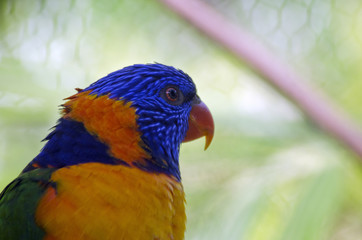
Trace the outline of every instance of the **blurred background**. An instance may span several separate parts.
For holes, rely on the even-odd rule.
[[[214,140],[207,152],[203,151],[204,140],[183,144],[181,154],[181,170],[187,198],[188,225],[185,239],[305,240],[313,239],[352,240],[362,239],[362,172],[355,155],[320,130],[291,103],[246,66],[181,19],[157,1],[141,0],[110,0],[106,1],[86,0],[26,0],[2,0],[0,4],[0,190],[17,176],[29,161],[38,154],[43,145],[41,141],[50,131],[59,117],[59,106],[65,98],[75,93],[74,87],[83,88],[110,72],[135,63],[159,62],[182,69],[194,79],[201,97],[213,113],[216,127]],[[362,126],[362,2],[358,0],[343,1],[339,0],[204,0],[234,23],[250,32],[299,74],[328,95],[358,123]]]

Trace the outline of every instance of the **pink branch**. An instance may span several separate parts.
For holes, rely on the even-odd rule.
[[[159,0],[192,24],[206,35],[227,49],[237,57],[245,62],[274,86],[292,100],[318,125],[326,131],[330,133],[360,156],[360,160],[362,160],[362,135],[359,127],[340,110],[335,107],[329,99],[311,86],[296,73],[291,70],[287,65],[283,63],[273,54],[264,47],[249,34],[241,29],[241,27],[234,25],[208,5],[199,0]]]

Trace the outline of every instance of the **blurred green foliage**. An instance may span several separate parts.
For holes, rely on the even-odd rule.
[[[64,98],[74,93],[74,88],[83,87],[112,71],[134,63],[160,62],[180,68],[192,76],[198,87],[199,94],[208,105],[215,117],[216,131],[214,141],[207,151],[203,152],[203,140],[183,145],[181,156],[181,169],[187,197],[188,222],[186,239],[195,239],[302,240],[311,239],[354,240],[362,237],[362,181],[361,166],[357,164],[356,157],[314,126],[303,114],[251,71],[211,42],[156,1],[138,1],[124,0],[94,1],[8,0],[0,2],[0,158],[0,188],[5,187],[42,148],[41,142],[59,117],[58,108]],[[360,65],[362,56],[362,3],[358,1],[326,0],[322,1],[304,0],[243,0],[235,1],[209,0],[210,4],[232,21],[253,33],[281,58],[326,93],[358,122],[362,124],[362,86]]]

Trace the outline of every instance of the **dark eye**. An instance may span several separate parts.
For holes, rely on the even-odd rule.
[[[160,95],[167,103],[177,106],[182,104],[184,100],[184,97],[182,91],[176,86],[172,85],[170,86],[171,85],[167,86],[161,90]]]
[[[167,87],[165,94],[166,92],[166,96],[170,101],[174,101],[173,102],[178,100],[179,94],[178,96],[178,91],[174,88],[173,87],[169,87],[168,89]]]

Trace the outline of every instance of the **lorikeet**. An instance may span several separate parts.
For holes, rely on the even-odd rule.
[[[206,140],[205,149],[209,146],[213,136],[214,126],[212,117],[208,109],[198,96],[192,79],[185,73],[172,67],[159,64],[138,64],[118,70],[99,80],[72,96],[63,104],[62,115],[52,132],[45,138],[47,142],[41,151],[25,168],[19,176],[4,189],[0,196],[0,239],[53,239],[183,239],[185,228],[185,202],[179,167],[179,152],[181,143],[205,136]]]

